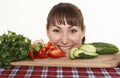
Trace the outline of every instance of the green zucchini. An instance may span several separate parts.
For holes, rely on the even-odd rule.
[[[108,43],[102,42],[92,42],[94,43],[89,43],[96,47],[96,53],[101,54],[114,54],[119,52],[119,49],[116,45]]]

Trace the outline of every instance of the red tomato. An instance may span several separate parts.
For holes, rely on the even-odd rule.
[[[56,58],[63,57],[67,54],[65,52],[59,49],[51,51],[50,50],[50,54],[49,52],[50,56],[55,57]]]
[[[49,57],[49,56],[47,52],[45,47],[42,47],[38,53],[37,52],[37,57],[40,58],[45,58]]]

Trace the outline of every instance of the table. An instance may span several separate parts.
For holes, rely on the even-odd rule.
[[[71,67],[56,67],[40,66],[14,66],[10,69],[0,68],[0,78],[120,78],[120,66],[112,68],[87,68]]]

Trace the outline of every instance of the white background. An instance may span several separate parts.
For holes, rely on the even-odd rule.
[[[19,34],[23,34],[24,36],[29,37],[32,41],[40,39],[43,39],[46,43],[48,40],[46,33],[46,21],[49,10],[56,4],[60,2],[69,2],[74,4],[79,7],[82,11],[84,17],[86,28],[86,43],[89,42],[108,42],[117,45],[119,48],[120,46],[120,24],[120,8],[119,10],[120,4],[119,6],[120,2],[119,0],[42,0],[44,1],[40,0],[0,0],[0,35],[9,30],[13,31]]]

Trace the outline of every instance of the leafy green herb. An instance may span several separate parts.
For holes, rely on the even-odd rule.
[[[4,34],[0,36],[0,67],[3,67],[10,68],[11,66],[10,62],[23,60],[28,58],[29,54],[30,47],[31,43],[31,40],[29,38],[25,37],[24,36],[20,34],[15,34],[17,33],[8,30],[8,33],[4,33]]]

